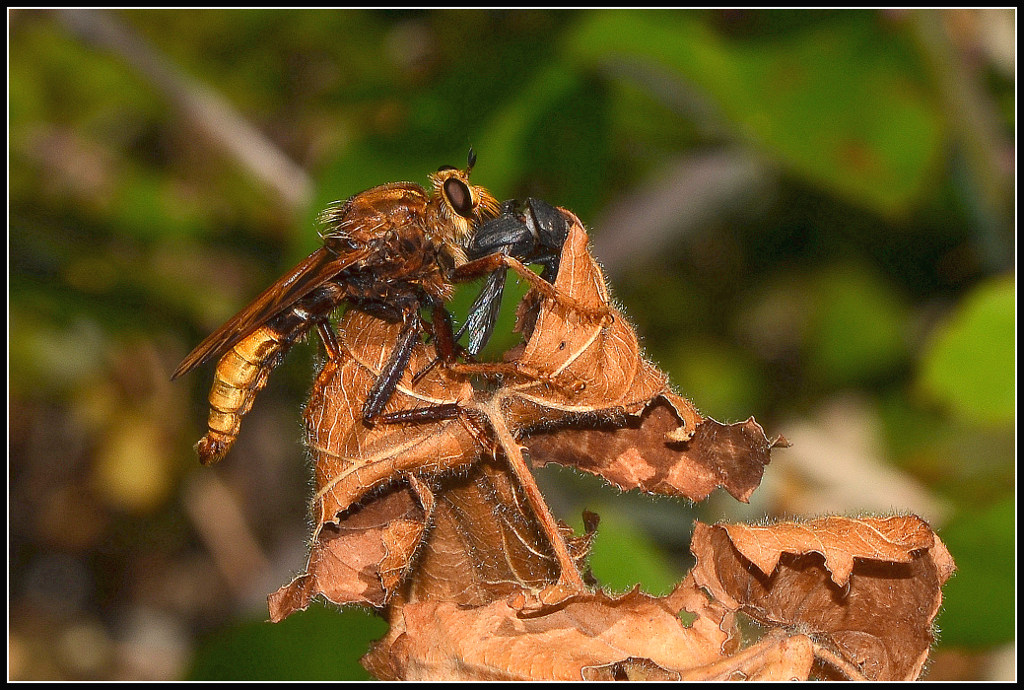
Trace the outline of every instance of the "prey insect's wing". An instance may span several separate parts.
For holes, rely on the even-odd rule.
[[[468,313],[466,321],[455,336],[456,341],[460,339],[464,333],[470,332],[470,339],[467,350],[473,356],[478,355],[492,336],[498,317],[507,273],[504,269],[489,273],[483,287],[472,304]]]
[[[366,258],[370,253],[370,248],[363,246],[338,254],[326,248],[319,248],[272,285],[261,293],[247,306],[201,342],[181,363],[173,375],[172,380],[181,376],[208,360],[222,355],[257,328],[295,304],[300,299],[331,280],[341,271]]]

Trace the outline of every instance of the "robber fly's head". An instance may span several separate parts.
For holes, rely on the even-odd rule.
[[[451,166],[443,166],[430,176],[433,188],[431,204],[431,216],[429,226],[442,242],[460,247],[465,247],[477,226],[498,216],[500,211],[500,204],[490,192],[481,186],[469,184],[469,176],[475,161],[475,155],[471,149],[466,170],[460,170]]]

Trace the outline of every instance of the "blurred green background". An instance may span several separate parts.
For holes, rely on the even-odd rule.
[[[725,422],[755,416],[771,435],[782,433],[795,445],[777,452],[749,506],[717,493],[701,505],[616,492],[567,470],[546,469],[539,476],[557,514],[579,528],[584,506],[603,516],[592,569],[610,588],[666,592],[687,570],[691,522],[837,513],[916,512],[932,522],[960,567],[948,586],[930,678],[1015,678],[1015,92],[1015,11],[19,11],[9,11],[9,670],[10,679],[295,679],[367,677],[357,659],[386,626],[367,613],[315,607],[278,625],[268,624],[265,598],[305,566],[309,467],[300,444],[300,410],[311,380],[316,347],[296,346],[259,398],[231,455],[215,469],[199,468],[191,446],[203,432],[210,367],[171,384],[169,374],[195,344],[318,244],[313,219],[325,203],[391,180],[419,181],[442,164],[462,165],[471,144],[480,156],[473,177],[501,199],[531,195],[574,210],[592,231],[596,253],[652,357],[704,413]],[[508,335],[493,342],[492,355],[516,342]],[[463,290],[454,307],[463,314],[470,295]]]

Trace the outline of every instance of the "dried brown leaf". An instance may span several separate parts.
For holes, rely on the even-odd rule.
[[[411,474],[434,474],[476,462],[483,450],[470,425],[462,418],[448,419],[429,424],[378,424],[370,428],[361,422],[361,409],[397,338],[402,325],[388,323],[356,310],[349,310],[344,316],[338,330],[339,354],[327,361],[318,376],[305,411],[306,441],[315,461],[314,519],[317,525],[335,521],[336,516],[371,491]],[[453,376],[437,366],[413,387],[411,380],[414,372],[426,368],[433,359],[433,348],[417,345],[394,394],[384,410],[385,414],[406,410],[457,403],[467,404],[472,400],[473,390],[468,380]]]
[[[736,636],[731,616],[719,607],[702,606],[688,626],[679,617],[683,597],[672,595],[658,600],[636,590],[617,598],[599,591],[579,596],[562,604],[526,615],[505,600],[468,608],[446,601],[426,601],[405,605],[393,611],[388,635],[376,644],[362,662],[377,678],[413,680],[578,680],[636,673],[676,678],[682,671],[720,662],[727,655]]]
[[[277,622],[298,610],[305,609],[318,594],[336,604],[357,604],[381,607],[390,600],[408,569],[428,525],[433,507],[433,495],[422,482],[411,476],[409,486],[395,487],[369,504],[356,506],[333,522],[323,523],[316,532],[305,573],[271,595],[268,600],[271,620]]]
[[[760,483],[764,469],[770,461],[770,451],[779,442],[768,439],[759,425],[751,418],[742,423],[725,425],[707,417],[696,426],[696,432],[687,440],[674,442],[672,434],[681,424],[670,392],[660,396],[638,416],[625,419],[618,424],[597,424],[589,428],[560,428],[553,431],[540,430],[523,439],[535,466],[553,463],[569,466],[597,475],[623,490],[638,488],[649,493],[683,496],[695,501],[703,500],[716,488],[722,486],[736,499],[746,502]]]
[[[787,522],[764,526],[756,526],[741,524],[721,525],[728,533],[734,548],[766,574],[773,572],[782,554],[818,553],[824,557],[824,563],[836,585],[843,586],[847,583],[856,558],[899,563],[911,562],[914,552],[930,547],[934,540],[934,534],[926,523],[916,516],[894,516],[882,518],[850,518],[838,516],[830,516],[802,522]]]
[[[596,681],[663,681],[680,680],[680,672],[665,669],[648,659],[629,657],[624,660],[602,665],[586,667],[582,671],[583,680]]]
[[[923,520],[912,516],[884,518],[826,518],[800,523],[783,523],[760,527],[744,525],[696,525],[691,548],[698,561],[690,575],[717,600],[734,610],[741,610],[768,626],[798,627],[824,641],[849,668],[872,680],[913,680],[919,675],[933,640],[932,623],[941,601],[941,587],[954,569],[949,553]]]
[[[681,680],[702,681],[729,680],[764,681],[778,681],[809,680],[815,657],[813,642],[805,635],[796,633],[791,635],[772,635],[716,664],[694,670],[685,675]]]
[[[537,523],[520,487],[502,461],[487,458],[474,465],[467,473],[444,477],[440,483],[431,531],[418,557],[415,571],[405,595],[405,601],[441,600],[463,605],[481,605],[505,598],[518,591],[539,591],[558,579],[559,569],[547,539]],[[578,567],[582,568],[589,551],[597,519],[588,519],[587,534],[576,538],[569,527],[562,525],[561,532]]]
[[[517,433],[539,425],[558,423],[580,416],[593,420],[638,413],[655,397],[668,391],[667,376],[644,358],[635,332],[623,314],[613,307],[602,272],[588,250],[588,237],[580,221],[569,212],[563,211],[571,226],[563,247],[553,297],[533,287],[520,305],[519,320],[526,342],[513,361],[522,371],[538,373],[539,377],[516,382],[506,382],[504,388],[506,421]],[[691,431],[700,419],[695,408],[686,399],[676,398],[681,424]]]
[[[770,441],[754,420],[728,426],[701,416],[691,402],[669,390],[667,376],[644,358],[638,339],[626,317],[613,306],[602,272],[589,252],[587,234],[576,216],[562,210],[571,228],[562,251],[554,296],[533,288],[521,302],[519,318],[526,342],[513,361],[519,369],[537,374],[531,379],[505,382],[499,393],[508,426],[521,437],[535,466],[554,462],[590,472],[619,487],[703,500],[715,487],[722,486],[739,500],[746,501],[760,482],[772,448],[785,442]]]
[[[389,323],[352,309],[339,322],[338,353],[326,361],[317,378],[306,409],[307,444],[314,459],[315,494],[310,508],[315,526],[306,572],[269,597],[271,617],[275,621],[306,607],[317,594],[337,604],[353,603],[380,607],[388,602],[403,582],[432,519],[436,499],[426,480],[450,468],[475,463],[484,450],[466,420],[452,419],[426,425],[365,425],[360,421],[362,405],[394,343],[401,325]],[[472,397],[471,385],[435,368],[413,388],[408,370],[384,412],[466,401]],[[416,371],[432,360],[433,350],[418,344],[407,368]]]

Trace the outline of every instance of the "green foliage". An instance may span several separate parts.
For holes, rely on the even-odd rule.
[[[644,592],[657,596],[663,596],[669,593],[680,578],[676,567],[666,556],[662,548],[647,535],[636,521],[621,513],[609,504],[594,507],[601,519],[589,562],[590,567],[596,579],[611,592],[624,592],[638,585]]]
[[[691,341],[678,351],[674,359],[661,361],[675,384],[695,400],[699,400],[701,413],[723,422],[741,421],[752,415],[751,410],[763,408],[764,377],[756,360],[743,350],[716,342]]]
[[[957,571],[944,589],[943,609],[937,622],[944,643],[974,647],[986,647],[1013,641],[1015,634],[1015,607],[1008,605],[1005,593],[1014,591],[1016,583],[1014,557],[1016,538],[1015,520],[1016,506],[1011,496],[980,510],[958,515],[939,535],[955,558]]]
[[[907,211],[933,176],[942,146],[942,120],[937,106],[929,95],[916,57],[899,35],[885,29],[873,12],[846,13],[803,30],[740,41],[725,38],[697,13],[642,13],[622,11],[594,13],[578,25],[569,43],[571,55],[587,64],[599,65],[613,61],[645,69],[659,69],[675,76],[681,89],[691,85],[705,91],[732,132],[798,174],[872,208],[890,213]]]
[[[900,295],[878,277],[855,267],[837,266],[824,271],[814,279],[814,304],[808,336],[809,363],[818,377],[831,386],[857,385],[872,381],[885,381],[906,356],[908,310]]]
[[[964,415],[969,421],[986,425],[1010,424],[1014,419],[1016,408],[1015,372],[1016,298],[1015,278],[1008,276],[993,279],[975,288],[936,330],[922,358],[919,383],[925,394],[955,413]]]
[[[188,676],[188,680],[205,681],[336,680],[340,678],[366,680],[371,678],[358,662],[371,642],[384,634],[387,628],[385,622],[359,609],[340,610],[317,605],[276,624],[261,620],[235,624],[205,637],[201,642],[194,657]]]

